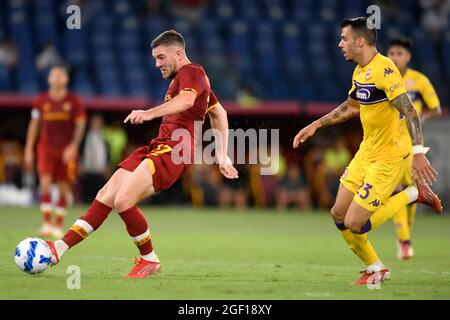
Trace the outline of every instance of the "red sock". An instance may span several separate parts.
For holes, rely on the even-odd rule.
[[[126,226],[127,230],[129,234],[133,239],[140,252],[141,255],[146,255],[152,252],[153,250],[151,238],[149,232],[148,225],[145,217],[139,207],[136,205],[118,214],[124,222]]]
[[[67,205],[66,197],[64,195],[60,195],[57,205],[56,212],[56,217],[55,226],[59,228],[62,227],[63,221],[64,221],[64,217],[66,213]]]
[[[112,209],[112,208],[95,199],[86,213],[77,220],[72,226],[62,239],[70,248],[77,244],[98,228],[104,221],[108,216]]]
[[[64,220],[64,215],[60,214],[57,214],[56,216],[55,225],[56,227],[61,228],[63,224]]]
[[[41,194],[40,201],[40,208],[43,213],[43,220],[45,224],[51,224],[52,206],[51,202],[51,198],[50,194]]]
[[[44,211],[43,214],[43,220],[45,224],[47,224],[51,225],[51,220],[52,212],[50,211]]]

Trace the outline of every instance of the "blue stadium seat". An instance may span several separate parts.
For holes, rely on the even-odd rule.
[[[86,32],[83,28],[79,30],[67,30],[64,32],[65,54],[66,61],[70,64],[75,65],[88,65],[88,53]]]
[[[95,90],[91,82],[91,78],[89,77],[89,73],[86,68],[76,68],[73,77],[71,81],[71,86],[72,90],[73,90],[79,94],[89,96],[91,96],[95,94]]]
[[[7,67],[1,64],[0,65],[0,91],[12,91],[13,88],[11,80],[11,76],[9,71]]]

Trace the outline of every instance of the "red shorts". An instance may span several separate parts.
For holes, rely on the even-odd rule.
[[[119,163],[119,167],[132,172],[136,169],[143,160],[147,158],[152,160],[154,167],[152,171],[153,185],[155,192],[158,192],[167,189],[174,184],[177,180],[183,176],[185,172],[189,169],[191,165],[182,163],[178,164],[174,163],[172,159],[172,147],[166,144],[153,140],[149,146],[143,146],[137,149],[126,159]]]
[[[37,157],[37,168],[39,176],[50,175],[54,181],[64,181],[75,182],[77,177],[77,159],[72,160],[67,163],[64,163],[62,157],[62,152],[58,152],[50,150],[46,150],[43,148],[38,148]]]

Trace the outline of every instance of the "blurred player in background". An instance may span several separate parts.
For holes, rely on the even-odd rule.
[[[442,113],[439,99],[433,86],[427,77],[418,71],[408,67],[411,57],[412,41],[407,38],[397,38],[390,41],[388,49],[388,56],[395,64],[402,75],[407,93],[420,116],[422,124],[428,119],[439,117]],[[403,260],[409,259],[413,257],[414,253],[411,242],[410,234],[416,211],[417,204],[413,203],[403,208],[393,218],[396,228],[398,239],[397,244],[398,248],[397,257]],[[410,171],[407,171],[402,181],[402,186],[399,187],[400,191],[404,186],[410,185],[414,180]],[[404,139],[410,139],[407,128],[406,119],[402,117],[401,122]]]
[[[28,128],[24,159],[26,169],[32,171],[35,160],[35,154],[40,184],[40,208],[43,214],[43,224],[39,233],[44,237],[53,236],[57,238],[61,237],[63,221],[66,212],[68,197],[71,192],[71,184],[76,181],[77,171],[76,173],[79,146],[84,134],[86,119],[86,113],[77,96],[68,90],[69,75],[64,66],[55,66],[50,71],[48,77],[49,90],[39,95],[33,105],[30,123]],[[58,185],[59,197],[55,210],[52,205],[51,194],[51,186],[55,181]],[[56,219],[53,224],[52,217],[52,212],[56,212]],[[37,147],[35,153],[36,141]]]
[[[439,213],[443,211],[440,201],[427,185],[432,183],[436,178],[437,173],[432,167],[424,154],[423,140],[420,119],[406,92],[400,72],[391,60],[376,51],[376,29],[370,25],[365,17],[344,20],[341,26],[341,39],[339,46],[346,60],[357,64],[352,77],[352,85],[347,100],[331,112],[302,129],[294,138],[293,147],[297,147],[322,127],[340,123],[359,113],[364,133],[363,140],[358,151],[342,176],[336,200],[331,212],[334,222],[350,248],[366,266],[361,277],[354,284],[361,285],[374,284],[390,278],[390,271],[381,261],[368,239],[367,232],[378,227],[391,218],[403,207],[412,202],[423,203],[432,207]],[[407,188],[395,195],[391,195],[407,171],[412,169],[416,172],[420,182]],[[400,113],[405,117],[410,135],[410,140],[402,140]]]
[[[144,278],[158,271],[161,263],[154,251],[146,218],[137,204],[143,199],[169,187],[175,182],[190,168],[193,161],[195,144],[198,137],[194,131],[195,121],[203,122],[207,112],[210,118],[212,128],[216,129],[215,149],[220,171],[226,178],[233,179],[237,178],[237,172],[227,155],[228,127],[227,113],[220,104],[211,89],[209,80],[202,66],[189,62],[185,52],[185,43],[182,35],[173,30],[162,32],[151,44],[153,56],[156,60],[156,66],[161,72],[163,79],[172,79],[165,96],[165,102],[159,106],[148,110],[135,110],[124,120],[136,125],[162,116],[162,122],[157,137],[148,144],[137,149],[126,159],[119,164],[119,168],[99,192],[87,212],[76,221],[62,239],[48,243],[53,252],[52,263],[56,264],[66,251],[84,239],[104,222],[114,207],[124,222],[129,233],[142,255],[127,276],[133,278]],[[176,149],[181,146],[190,152],[187,161],[177,158]],[[173,133],[182,129],[190,136],[175,140]],[[183,152],[183,157],[187,155]]]

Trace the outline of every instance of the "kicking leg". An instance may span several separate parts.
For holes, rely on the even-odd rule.
[[[142,211],[137,205],[141,200],[153,194],[154,190],[151,168],[149,164],[152,159],[144,159],[131,176],[121,187],[117,193],[114,202],[114,206],[119,213],[126,226],[127,231],[132,238],[140,252],[141,259],[136,261],[134,268],[129,272],[128,277],[133,278],[144,278],[158,271],[160,267],[160,263],[154,251],[147,221]]]
[[[133,173],[129,171],[119,168],[113,175],[106,184],[97,194],[96,198],[84,215],[79,218],[66,233],[62,239],[58,240],[53,243],[48,243],[53,252],[52,263],[56,264],[65,252],[70,248],[74,246],[84,239],[101,225],[107,217],[111,211],[114,203],[114,199],[119,189]]]

